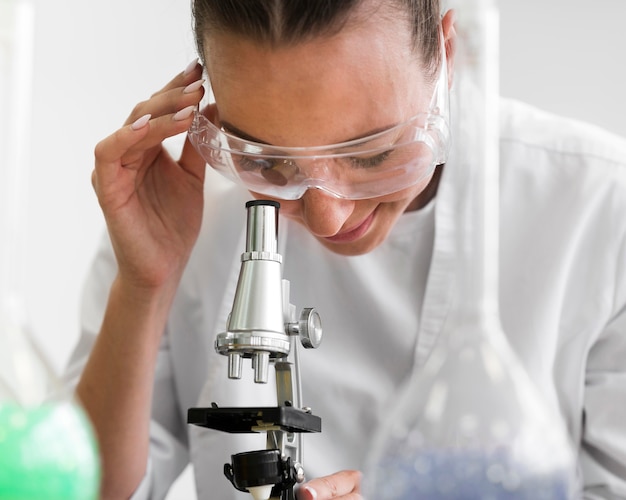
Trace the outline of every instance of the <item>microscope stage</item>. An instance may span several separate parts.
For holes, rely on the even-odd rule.
[[[321,418],[306,411],[289,406],[265,407],[220,407],[215,406],[208,408],[189,408],[188,413],[188,423],[230,433],[247,433],[280,430],[296,433],[321,432]]]

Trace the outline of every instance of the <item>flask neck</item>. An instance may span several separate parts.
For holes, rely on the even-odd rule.
[[[453,118],[455,142],[453,187],[454,191],[456,235],[455,248],[458,261],[456,313],[460,324],[492,324],[499,321],[498,295],[499,239],[499,57],[498,11],[493,2],[484,1],[477,9],[459,9],[457,64],[454,87],[456,108]]]
[[[30,143],[29,139],[31,119],[34,25],[34,10],[31,0],[15,0],[2,3],[2,15],[0,15],[0,303],[7,301],[14,301],[23,296],[23,255],[25,235],[27,224],[27,199]]]
[[[39,353],[26,328],[24,272],[25,268],[24,255],[28,215],[27,204],[30,140],[34,29],[34,9],[32,0],[13,0],[0,4],[0,400],[11,400],[26,405],[34,404],[42,400],[46,385],[44,375],[49,369],[43,360],[37,360]]]

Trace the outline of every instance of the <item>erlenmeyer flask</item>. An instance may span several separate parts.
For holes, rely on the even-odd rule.
[[[26,139],[30,105],[30,74],[32,61],[33,7],[29,0],[0,0],[0,500],[88,500],[97,498],[99,487],[99,458],[92,428],[83,411],[70,394],[63,391],[26,327],[21,288],[20,241],[24,234],[25,209],[25,179],[28,168],[25,156],[30,145]]]
[[[0,500],[90,500],[98,498],[99,486],[99,460],[95,438],[91,425],[82,409],[70,395],[59,390],[54,374],[49,370],[27,330],[16,320],[16,310],[5,302],[0,318],[0,429]]]
[[[494,0],[460,0],[457,10],[458,45],[455,78],[456,106],[452,115],[454,150],[449,167],[454,169],[452,187],[454,193],[457,271],[456,300],[437,343],[424,365],[416,368],[389,414],[386,426],[375,439],[366,470],[364,487],[366,498],[373,500],[426,499],[501,500],[567,500],[576,498],[574,455],[562,420],[557,410],[546,403],[508,344],[499,319],[497,287],[498,241],[498,13]]]

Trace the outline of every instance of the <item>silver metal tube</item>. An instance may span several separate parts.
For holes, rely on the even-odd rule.
[[[249,201],[246,205],[248,210],[247,215],[247,223],[246,252],[256,252],[272,254],[277,254],[278,212],[278,203],[269,201],[259,201]]]

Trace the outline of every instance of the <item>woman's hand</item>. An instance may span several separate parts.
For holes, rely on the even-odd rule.
[[[361,473],[359,471],[347,470],[323,477],[314,479],[304,484],[299,490],[297,496],[298,500],[325,500],[329,499],[358,500],[362,499],[360,492]]]
[[[119,277],[129,284],[142,288],[160,286],[166,283],[177,283],[199,232],[202,217],[205,162],[196,153],[187,140],[180,161],[174,161],[161,144],[164,139],[186,131],[192,122],[194,109],[203,97],[202,67],[195,61],[162,89],[136,106],[123,127],[99,143],[95,149],[95,168],[92,175],[92,182],[105,217],[119,267]]]

